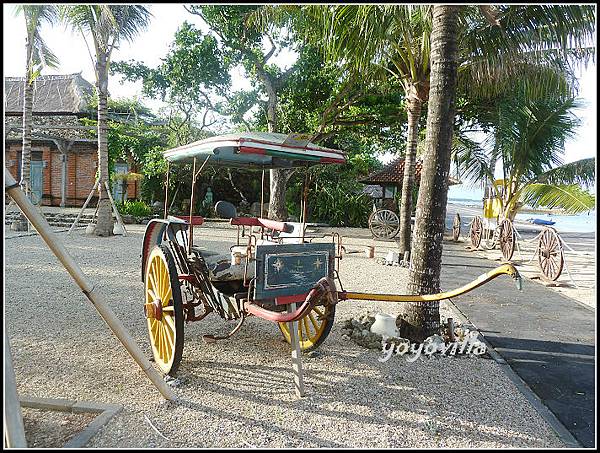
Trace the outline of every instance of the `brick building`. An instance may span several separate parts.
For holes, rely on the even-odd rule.
[[[31,171],[31,188],[33,201],[49,206],[82,206],[93,187],[98,166],[96,128],[92,126],[83,126],[79,120],[83,118],[96,118],[96,111],[89,108],[89,101],[93,95],[94,87],[79,74],[39,76],[34,83]],[[5,83],[5,165],[18,182],[21,174],[23,92],[24,77],[6,77]],[[126,198],[137,198],[139,194],[139,182],[127,184]],[[122,199],[122,182],[114,182],[112,193],[116,200]],[[127,172],[131,167],[131,162],[116,162],[116,171]],[[92,206],[96,205],[93,198]]]

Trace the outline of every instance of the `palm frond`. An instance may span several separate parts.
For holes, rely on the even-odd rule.
[[[22,14],[25,19],[27,31],[27,44],[30,48],[29,60],[30,70],[30,74],[37,74],[45,67],[50,67],[54,68],[58,67],[59,61],[57,57],[49,48],[41,36],[41,29],[44,24],[52,25],[58,21],[58,8],[54,5],[18,5],[15,9],[15,14]]]
[[[136,36],[149,24],[151,14],[146,7],[139,5],[60,5],[59,10],[61,20],[69,25],[76,31],[91,34],[98,49],[107,52],[117,43],[122,40],[130,41]]]
[[[594,209],[595,205],[595,197],[588,192],[584,191],[577,185],[556,185],[537,183],[526,185],[522,190],[520,196],[521,202],[532,207],[563,208],[567,213],[575,214],[585,212]]]
[[[460,131],[456,131],[453,135],[452,156],[454,162],[457,168],[458,176],[472,181],[493,180],[494,177],[489,153],[475,141],[460,133]]]
[[[595,158],[586,158],[570,163],[558,167],[548,171],[540,175],[536,178],[536,182],[548,184],[553,184],[557,185],[562,184],[575,184],[590,187],[595,183],[596,171],[595,164],[596,166]]]
[[[526,181],[532,181],[539,175],[563,163],[562,158],[565,140],[573,136],[580,121],[570,112],[579,105],[573,98],[564,100],[549,99],[530,102],[518,97],[513,97],[501,102],[498,111],[498,120],[495,136],[495,144],[501,152],[503,157],[503,165],[508,172]]]
[[[537,97],[553,95],[555,91],[563,95],[575,95],[577,84],[573,66],[577,63],[586,64],[594,58],[595,10],[593,5],[552,5],[519,5],[499,6],[495,12],[501,26],[491,26],[481,14],[478,7],[463,7],[461,44],[461,72],[469,77],[463,77],[463,85],[475,82],[474,86],[469,88],[488,90],[491,95],[525,78],[529,83],[520,85],[530,90],[535,88]]]

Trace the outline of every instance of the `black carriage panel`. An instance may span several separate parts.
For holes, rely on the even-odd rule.
[[[254,300],[260,300],[271,299],[288,296],[294,296],[308,293],[321,278],[326,277],[333,279],[334,274],[335,244],[331,243],[304,243],[302,244],[273,244],[257,245],[256,250],[256,266]]]

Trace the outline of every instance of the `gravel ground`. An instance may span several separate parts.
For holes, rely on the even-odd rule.
[[[293,396],[289,346],[282,341],[277,325],[255,318],[248,319],[243,329],[230,340],[205,345],[200,336],[207,333],[222,334],[234,326],[212,315],[200,322],[186,325],[184,353],[175,391],[181,400],[176,404],[163,401],[38,235],[5,240],[5,320],[13,352],[19,394],[121,404],[125,407],[89,442],[88,447],[450,447],[454,448],[563,447],[559,439],[492,359],[444,357],[410,363],[397,355],[383,364],[377,360],[382,354],[361,347],[340,335],[342,321],[351,317],[381,311],[398,313],[391,304],[367,302],[344,302],[338,306],[335,326],[324,345],[312,356],[303,358],[307,396],[299,401]],[[84,236],[80,230],[69,237],[59,234],[78,263],[109,301],[112,307],[144,351],[151,355],[141,301],[143,291],[139,264],[143,227],[131,225],[127,237],[98,238]],[[341,277],[346,290],[404,293],[407,271],[401,267],[382,266],[358,253],[346,255],[342,261]],[[226,252],[236,230],[211,225],[198,229],[195,243]],[[363,239],[346,239],[347,250],[362,250]],[[395,246],[391,241],[389,247],[379,242],[375,257],[382,257]],[[163,437],[148,424],[148,419]]]
[[[81,413],[73,413],[67,412],[35,409],[26,407],[22,409],[26,441],[29,448],[58,448],[62,447],[73,437],[84,429],[99,414]]]

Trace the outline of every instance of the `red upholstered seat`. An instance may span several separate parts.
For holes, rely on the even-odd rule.
[[[230,220],[231,225],[256,226],[262,227],[270,229],[277,231],[289,233],[289,232],[293,231],[293,226],[288,224],[288,223],[259,218],[249,217],[237,217]]]
[[[194,225],[202,225],[204,222],[204,218],[201,216],[192,216],[192,220],[191,224]],[[184,221],[189,224],[189,221],[190,217],[188,216],[172,216]]]

